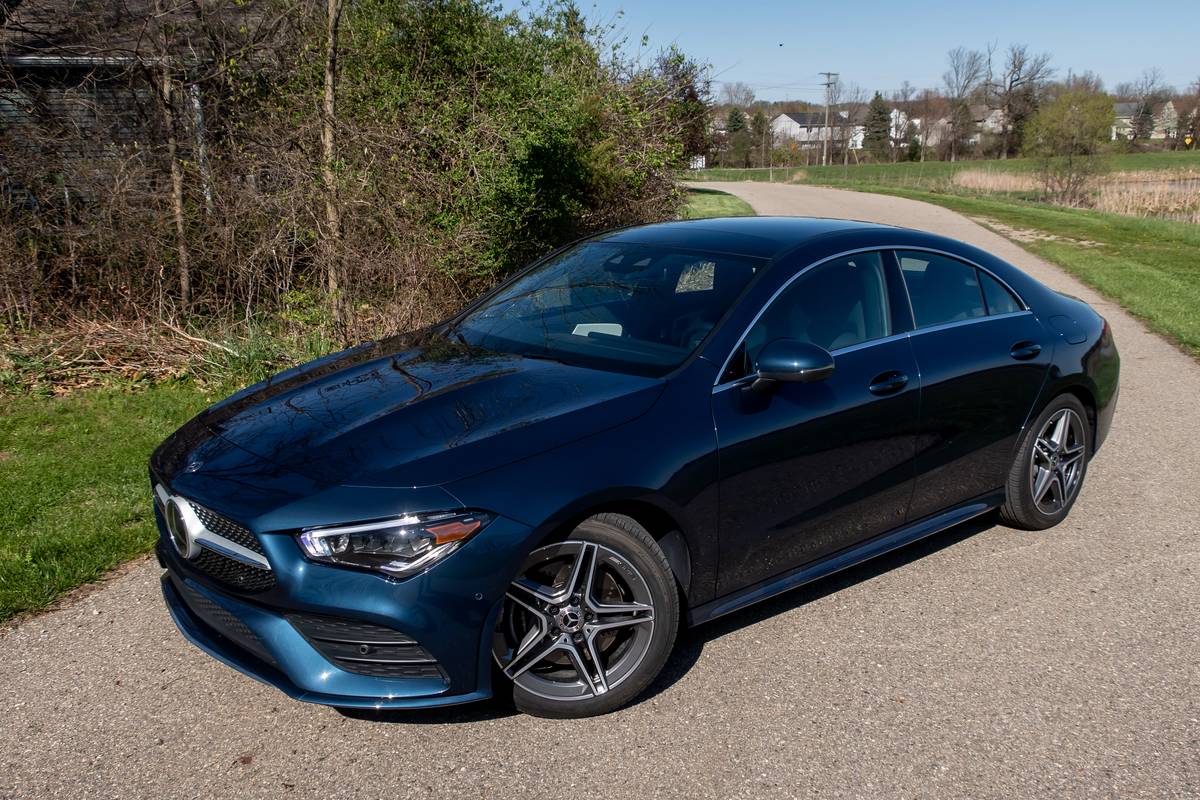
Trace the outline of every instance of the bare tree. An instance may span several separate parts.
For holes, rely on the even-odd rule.
[[[936,89],[924,89],[917,96],[912,105],[914,114],[919,121],[920,153],[920,161],[924,162],[929,144],[929,136],[931,131],[935,126],[944,109],[945,102]]]
[[[912,135],[912,107],[916,89],[909,81],[905,80],[897,91],[892,94],[893,105],[895,112],[892,117],[891,132],[892,160],[896,161],[900,152],[908,143]]]
[[[755,97],[753,89],[744,82],[723,83],[720,93],[721,104],[735,107],[744,108],[753,104]]]
[[[856,84],[843,82],[839,78],[830,89],[832,104],[837,110],[829,126],[833,129],[834,143],[841,147],[843,165],[848,165],[849,156],[855,128],[862,124],[867,103],[867,93]]]
[[[1171,95],[1171,89],[1166,84],[1161,70],[1157,68],[1148,68],[1136,81],[1119,84],[1116,89],[1116,94],[1134,103],[1131,134],[1132,140],[1149,139],[1153,132],[1155,107]]]
[[[1064,84],[1066,89],[1071,90],[1076,90],[1088,93],[1100,93],[1104,92],[1104,83],[1102,78],[1097,74],[1092,71],[1088,70],[1082,73],[1070,74]]]
[[[8,18],[20,3],[22,0],[0,0],[0,25],[4,25]]]
[[[338,244],[341,228],[341,212],[337,195],[335,164],[336,92],[339,24],[343,8],[343,0],[327,0],[326,39],[326,49],[324,71],[324,86],[321,113],[322,180],[323,184],[326,229],[325,234],[326,286],[335,319],[340,317],[340,294],[343,289]]]
[[[958,47],[948,52],[948,69],[943,75],[943,80],[946,90],[946,98],[950,104],[950,158],[951,162],[956,161],[959,141],[965,138],[971,124],[970,100],[980,88],[986,76],[986,57],[979,51]]]
[[[1007,159],[1011,145],[1013,134],[1036,109],[1038,86],[1049,78],[1053,71],[1050,65],[1051,57],[1049,53],[1032,54],[1025,44],[1011,44],[1007,50],[1002,69],[994,79],[990,79],[989,106],[1001,113],[1001,136],[1000,159]]]

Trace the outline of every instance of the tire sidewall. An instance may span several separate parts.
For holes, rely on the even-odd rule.
[[[569,718],[593,716],[617,710],[641,694],[660,672],[672,650],[678,626],[679,606],[677,590],[664,554],[650,535],[632,519],[620,515],[604,514],[584,520],[563,541],[585,540],[609,547],[631,562],[645,580],[654,602],[654,626],[649,647],[640,664],[620,685],[601,696],[580,700],[552,700],[530,693],[515,683],[511,683],[513,703],[519,710],[535,716],[559,718]]]
[[[1015,488],[1018,493],[1017,503],[1011,503],[1017,516],[1028,528],[1041,529],[1052,527],[1062,522],[1069,514],[1082,492],[1092,454],[1092,427],[1085,408],[1078,398],[1071,394],[1063,394],[1048,403],[1027,430],[1015,460],[1013,478],[1009,487],[1010,495]],[[1031,454],[1039,434],[1051,416],[1067,407],[1077,414],[1083,427],[1085,446],[1084,457],[1081,464],[1078,488],[1063,508],[1051,515],[1041,511],[1034,500],[1029,478],[1029,467]]]

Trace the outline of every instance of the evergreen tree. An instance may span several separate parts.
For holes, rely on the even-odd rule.
[[[865,128],[864,145],[867,150],[879,160],[890,159],[891,112],[880,93],[876,92],[869,105]]]
[[[736,134],[746,128],[746,121],[745,114],[739,108],[735,107],[728,112],[726,123],[726,129],[729,134]]]

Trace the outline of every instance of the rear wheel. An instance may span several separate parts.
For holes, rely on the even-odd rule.
[[[678,623],[678,596],[666,558],[650,534],[630,517],[603,513],[582,522],[566,540],[542,546],[532,553],[509,588],[493,639],[493,654],[504,675],[513,683],[513,702],[523,712],[545,717],[584,717],[619,709],[643,691],[660,671],[673,645]]]
[[[1077,498],[1087,471],[1091,433],[1085,408],[1075,395],[1065,394],[1054,399],[1027,430],[1018,451],[1008,479],[1005,505],[1001,509],[1001,518],[1012,526],[1032,530],[1042,530],[1053,526],[1065,519]]]

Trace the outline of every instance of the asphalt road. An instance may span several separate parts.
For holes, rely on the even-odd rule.
[[[144,563],[66,608],[28,620],[0,639],[0,797],[602,797],[608,800],[661,797],[1200,797],[1200,403],[1200,367],[1098,295],[997,236],[947,210],[899,199],[795,186],[720,183],[765,213],[840,216],[897,223],[944,233],[993,249],[1051,285],[1088,299],[1110,319],[1123,357],[1123,388],[1113,433],[1093,464],[1082,496],[1068,522],[1046,533],[1023,533],[986,523],[952,531],[859,569],[685,634],[679,651],[649,698],[616,714],[584,721],[549,721],[517,716],[491,705],[370,719],[294,702],[200,654],[175,632],[158,596],[156,565]]]

